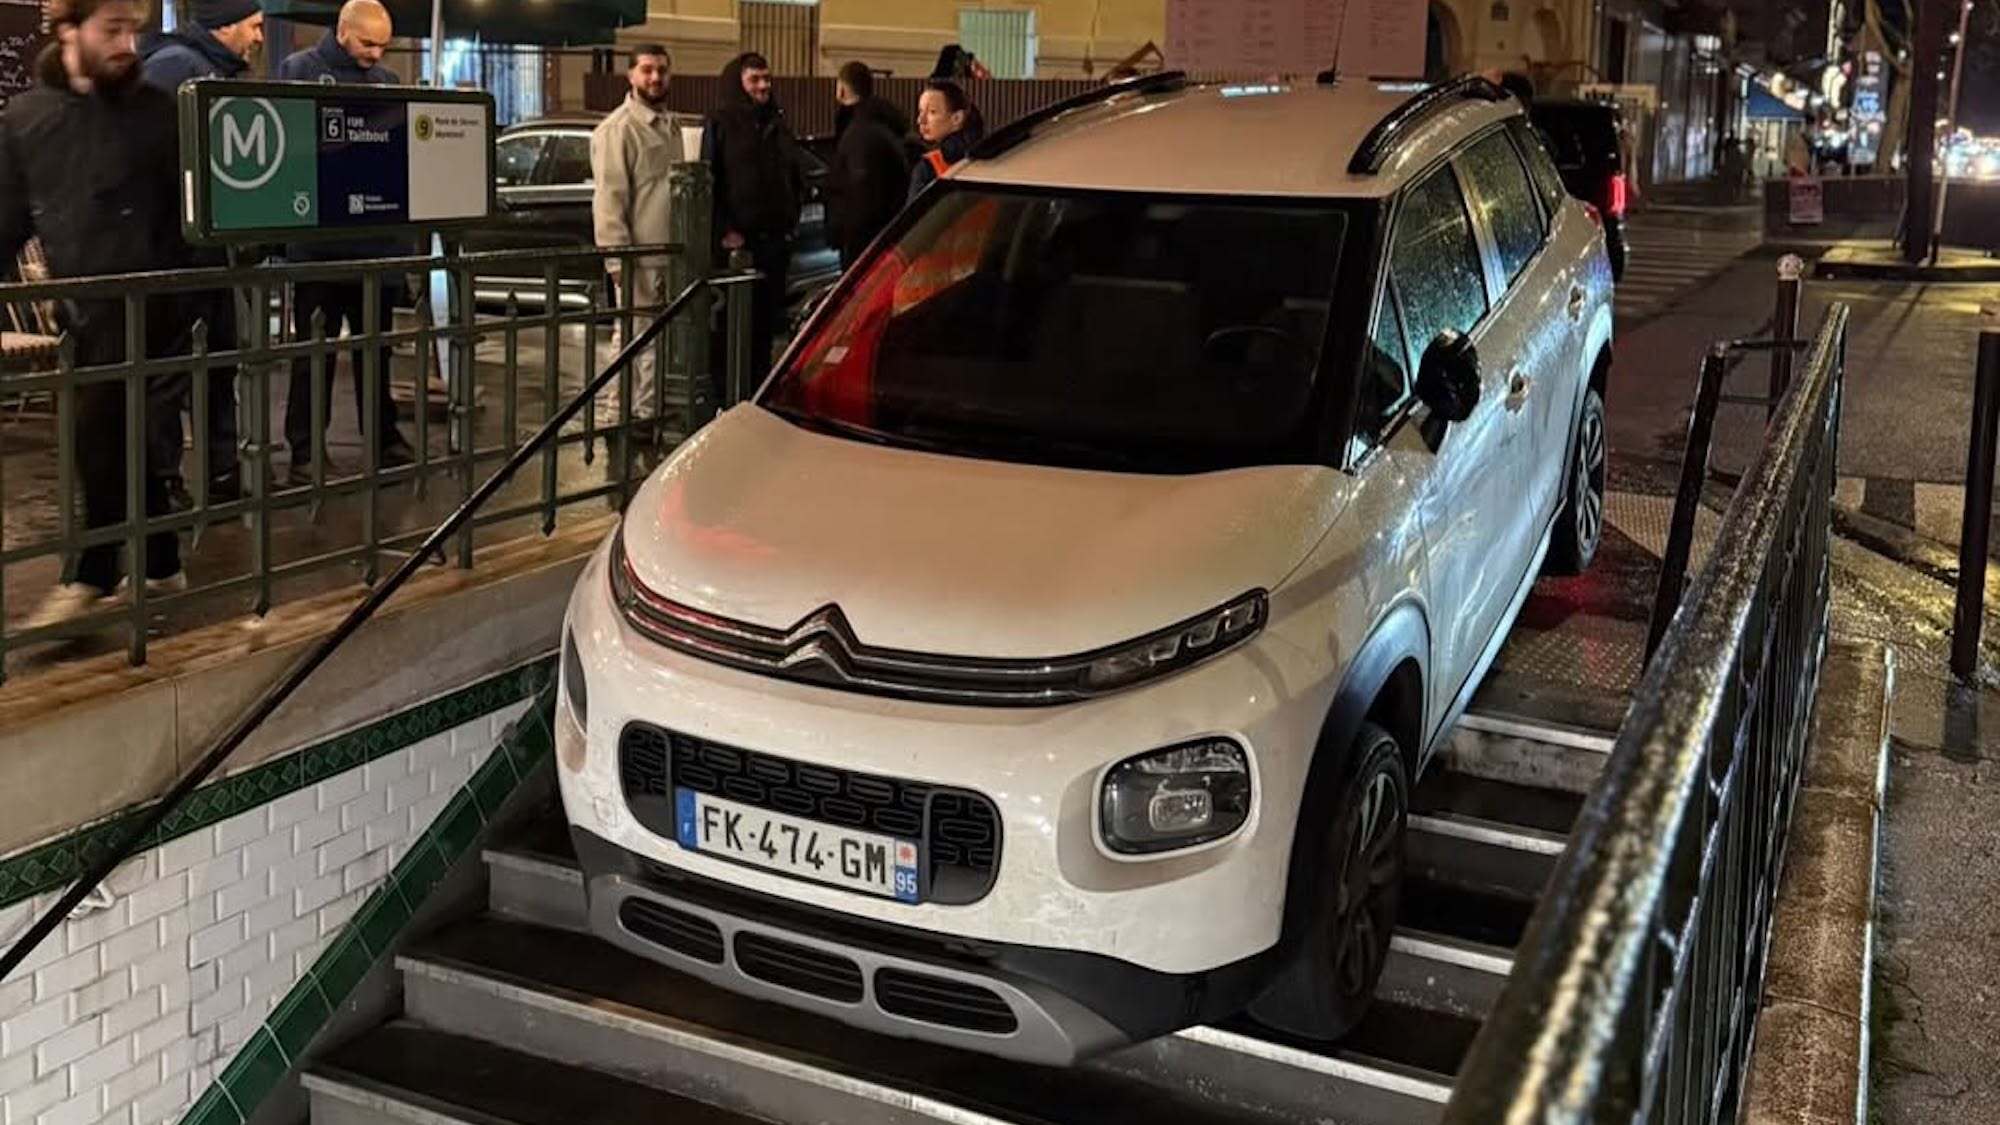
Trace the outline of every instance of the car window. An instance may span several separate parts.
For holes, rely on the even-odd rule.
[[[1062,466],[1173,474],[1312,461],[1321,453],[1314,390],[1352,205],[1321,200],[1267,204],[1131,192],[1031,191],[976,185],[930,193],[896,239],[856,267],[845,291],[775,379],[760,404],[803,427],[863,440],[964,456]]]
[[[1470,219],[1450,166],[1437,170],[1405,194],[1397,217],[1391,252],[1391,278],[1402,302],[1406,370],[1415,371],[1422,350],[1443,330],[1469,332],[1488,308],[1484,277]]]
[[[1495,241],[1504,280],[1512,282],[1538,250],[1546,237],[1546,225],[1525,168],[1511,140],[1504,131],[1496,131],[1476,142],[1457,159],[1468,180],[1472,199]]]
[[[496,144],[495,153],[497,182],[500,187],[524,186],[530,182],[546,140],[543,134],[527,135],[501,138]]]
[[[592,182],[592,168],[590,160],[590,139],[588,135],[563,134],[552,137],[540,168],[535,174],[534,181],[538,186],[574,186]]]
[[[1524,119],[1518,119],[1510,125],[1527,165],[1536,189],[1542,197],[1549,215],[1556,215],[1565,199],[1565,189],[1539,128],[1530,126]]]
[[[1407,349],[1392,287],[1385,284],[1378,306],[1374,328],[1364,355],[1354,433],[1350,448],[1350,460],[1357,458],[1379,443],[1388,426],[1411,396],[1405,360]]]

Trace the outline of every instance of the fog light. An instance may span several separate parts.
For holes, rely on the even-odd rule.
[[[564,698],[579,728],[587,730],[587,686],[572,632],[565,629],[562,647],[562,669],[561,674]]]
[[[1116,765],[1107,775],[1101,796],[1102,833],[1109,849],[1126,854],[1145,854],[1192,846],[1220,838],[1237,830],[1246,821],[1250,805],[1251,787],[1247,755],[1233,740],[1212,739],[1144,754]]]

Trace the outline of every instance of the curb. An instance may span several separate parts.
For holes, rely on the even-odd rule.
[[[1880,829],[1885,808],[1891,703],[1895,676],[1894,653],[1880,642],[1832,644],[1827,654],[1782,875],[1773,910],[1762,997],[1746,1082],[1744,1125],[1848,1125],[1867,1120],[1875,904],[1879,888]]]

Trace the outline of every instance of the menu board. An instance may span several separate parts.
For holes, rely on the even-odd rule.
[[[1423,75],[1426,0],[1167,0],[1167,57],[1171,66],[1203,74],[1215,73],[1252,77],[1289,76],[1308,77],[1331,68],[1349,76],[1411,78]]]

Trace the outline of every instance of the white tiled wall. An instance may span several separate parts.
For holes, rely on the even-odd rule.
[[[200,1094],[492,750],[505,726],[529,706],[525,701],[139,855],[115,871],[95,908],[69,921],[0,986],[0,1125],[151,1125],[176,1119]],[[56,897],[53,893],[0,910],[0,948],[10,943]]]

